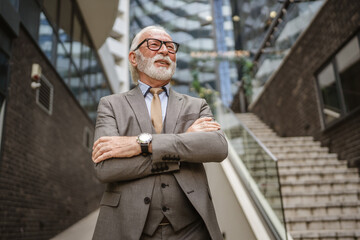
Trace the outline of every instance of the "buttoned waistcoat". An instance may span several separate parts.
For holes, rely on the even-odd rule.
[[[185,133],[195,120],[202,117],[212,117],[211,111],[205,100],[192,97],[178,93],[170,89],[166,116],[164,134],[154,134],[152,142],[153,153],[146,156],[140,155],[129,158],[114,158],[106,160],[94,165],[97,178],[107,186],[100,203],[100,211],[93,238],[95,240],[134,240],[139,239],[145,224],[148,213],[154,187],[155,175],[169,172],[173,174],[184,193],[203,220],[210,234],[211,238],[215,240],[222,239],[221,233],[218,225],[204,168],[202,162],[219,162],[227,157],[227,143],[222,131]],[[99,105],[95,131],[95,141],[102,136],[135,136],[144,132],[152,132],[151,122],[142,93],[139,88],[135,88],[125,93],[116,94],[101,98]]]

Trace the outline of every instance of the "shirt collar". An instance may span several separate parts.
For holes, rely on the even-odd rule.
[[[139,80],[138,79],[139,87],[141,91],[145,98],[146,96],[149,92],[151,88],[152,87],[144,83]],[[164,90],[167,96],[170,96],[168,95],[170,87],[170,82],[164,86],[161,87],[164,89]]]

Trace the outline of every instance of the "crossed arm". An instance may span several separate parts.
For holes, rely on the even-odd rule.
[[[119,136],[119,134],[112,106],[108,100],[105,98],[99,102],[98,120],[96,126],[95,134],[96,140],[94,144],[92,158],[95,164],[95,172],[98,179],[102,182],[107,183],[121,181],[125,181],[142,178],[155,174],[166,172],[178,171],[180,169],[178,161],[193,162],[208,162],[221,161],[227,157],[227,143],[223,134],[218,123],[212,121],[211,112],[208,105],[203,100],[199,114],[199,118],[183,133],[175,134],[154,134],[152,143],[149,150],[152,154],[146,156],[142,155],[140,145],[136,142],[137,136]],[[170,155],[170,162],[165,158]]]
[[[92,160],[96,163],[106,160],[110,158],[127,158],[142,154],[141,153],[141,149],[139,143],[136,142],[137,136],[105,136],[100,138],[94,143],[93,147]],[[220,125],[216,122],[212,121],[212,117],[204,117],[198,119],[187,129],[186,133],[195,132],[209,132],[213,131],[220,130]],[[150,143],[149,148],[149,152],[152,153],[152,143]]]

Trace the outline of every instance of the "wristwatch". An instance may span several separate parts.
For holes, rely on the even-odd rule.
[[[146,155],[147,154],[149,153],[149,145],[152,140],[152,135],[148,133],[142,133],[138,135],[137,140],[137,141],[140,145],[142,154]]]

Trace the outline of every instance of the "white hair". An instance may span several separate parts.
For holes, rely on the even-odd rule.
[[[137,57],[139,57],[139,53],[136,52],[139,50],[134,51],[134,49],[135,49],[140,42],[141,36],[145,33],[149,31],[155,30],[162,31],[169,35],[163,27],[159,26],[149,26],[144,28],[139,32],[137,33],[133,39],[131,44],[130,51],[131,52],[133,50]],[[129,59],[129,68],[132,79],[136,85],[139,78],[139,76],[137,68],[133,66]]]

